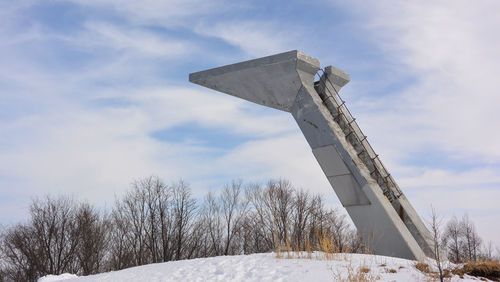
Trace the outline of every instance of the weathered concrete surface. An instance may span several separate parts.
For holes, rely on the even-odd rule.
[[[320,61],[299,51],[288,52],[235,64],[229,65],[195,73],[189,74],[189,81],[240,98],[262,105],[285,111],[289,111],[299,90],[302,86],[301,77],[311,73],[315,73],[319,69]]]
[[[318,91],[339,91],[349,80],[349,75],[342,71],[333,67],[325,68],[334,89],[321,89],[321,85],[315,84],[314,77],[320,66],[319,61],[297,50],[190,74],[189,81],[256,103],[289,112],[292,114],[312,149],[314,155],[341,202],[346,209],[366,243],[375,254],[386,255],[419,260],[430,254],[429,241],[430,234],[403,194],[399,195],[391,202],[386,196],[379,182],[374,179],[369,168],[349,141],[328,105],[327,101],[322,100]],[[330,99],[340,99],[335,96]]]

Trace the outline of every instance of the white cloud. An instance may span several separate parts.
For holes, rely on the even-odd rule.
[[[287,114],[271,110],[255,105],[249,105],[246,101],[218,93],[208,90],[195,90],[191,88],[171,88],[167,89],[160,89],[145,91],[141,90],[141,93],[132,93],[130,97],[133,101],[141,104],[141,107],[148,109],[149,114],[162,123],[169,126],[190,121],[194,121],[206,127],[220,127],[235,133],[248,136],[266,136],[280,134],[295,129],[294,125],[291,121]]]
[[[214,25],[206,23],[198,25],[195,31],[202,35],[219,38],[234,46],[239,48],[253,57],[259,57],[296,49],[296,43],[302,35],[299,29],[294,29],[293,32],[289,29],[271,22],[255,21],[223,21]]]
[[[122,26],[113,25],[101,22],[89,22],[85,24],[87,33],[82,37],[81,36],[66,39],[72,43],[76,43],[83,46],[88,45],[92,47],[103,47],[120,50],[121,49],[157,57],[178,58],[179,56],[191,53],[195,50],[195,46],[190,42],[174,39],[162,38],[161,34],[156,34],[146,30],[135,28],[126,28]]]
[[[217,0],[212,1],[192,0],[169,0],[165,1],[159,0],[132,1],[122,0],[72,0],[70,1],[83,6],[92,7],[101,10],[111,10],[131,23],[135,25],[157,25],[165,27],[170,27],[187,26],[192,24],[192,18],[224,11],[232,4]]]
[[[401,185],[408,188],[417,187],[445,187],[449,189],[460,189],[473,187],[477,185],[482,186],[490,184],[496,184],[500,183],[500,176],[497,170],[485,168],[476,169],[472,169],[457,173],[450,170],[438,169],[424,169],[416,167],[410,168],[414,171],[413,175],[409,177],[402,177],[400,181]]]
[[[219,162],[229,169],[236,176],[238,173],[247,175],[255,180],[260,180],[272,177],[282,177],[288,179],[297,186],[308,189],[314,193],[329,194],[333,193],[330,186],[319,165],[313,156],[310,148],[302,134],[296,129],[294,133],[286,134],[271,138],[265,138],[245,143],[223,157]]]
[[[500,132],[494,129],[500,121],[500,113],[498,109],[500,97],[497,93],[500,88],[500,81],[495,77],[500,71],[500,54],[497,50],[500,46],[500,37],[494,28],[500,25],[500,19],[491,11],[500,9],[499,1],[485,1],[480,4],[463,1],[417,2],[378,1],[370,5],[363,4],[363,16],[368,16],[369,23],[365,27],[370,33],[372,37],[394,61],[402,62],[408,72],[416,78],[416,82],[398,97],[391,96],[378,104],[388,111],[367,114],[365,120],[374,119],[381,134],[373,133],[388,147],[401,147],[396,143],[405,144],[407,151],[419,146],[435,147],[466,159],[476,158],[486,162],[500,163],[500,147],[496,145],[500,139]],[[396,136],[405,136],[404,141]],[[404,155],[404,150],[399,150],[400,155]]]
[[[250,56],[255,57],[286,51],[297,48],[297,42],[304,40],[303,33],[298,27],[290,28],[289,24],[283,25],[273,21],[228,20],[229,17],[214,19],[214,15],[221,14],[230,9],[233,13],[237,10],[242,9],[249,4],[237,4],[226,1],[173,0],[165,1],[150,0],[141,2],[120,0],[91,1],[81,0],[70,0],[80,5],[104,9],[108,8],[120,15],[132,26],[146,26],[151,25],[169,28],[175,28],[182,27],[204,36],[216,37],[242,50]],[[130,45],[138,47],[140,40],[131,40],[130,36],[111,30],[106,26],[96,26],[98,31],[113,41],[117,46]],[[160,49],[161,44],[155,44],[151,37],[143,34],[136,34],[135,39],[143,35],[150,43],[144,47],[156,51]],[[204,18],[209,15],[209,19]]]

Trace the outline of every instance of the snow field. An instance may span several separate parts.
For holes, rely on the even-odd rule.
[[[77,282],[94,281],[315,281],[340,281],[348,279],[351,275],[360,275],[360,268],[366,268],[364,275],[370,281],[432,281],[431,277],[427,276],[415,268],[416,261],[382,256],[359,254],[340,254],[334,255],[333,259],[326,260],[323,253],[318,252],[312,253],[312,258],[308,259],[306,253],[301,253],[299,259],[294,252],[289,255],[285,252],[281,254],[282,258],[277,258],[275,253],[212,257],[145,265],[112,272],[88,276],[78,277],[67,274],[56,276],[46,276],[38,280],[43,282],[60,281],[73,281]],[[464,279],[454,276],[450,281],[479,281],[468,276]]]

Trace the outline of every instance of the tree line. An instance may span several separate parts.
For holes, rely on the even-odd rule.
[[[0,236],[0,280],[31,281],[48,274],[74,273],[80,275],[88,275],[140,265],[177,260],[224,255],[233,255],[269,252],[283,246],[296,250],[320,250],[320,238],[327,237],[334,241],[339,251],[363,252],[364,248],[356,232],[348,223],[344,215],[326,206],[323,197],[296,188],[286,180],[270,181],[264,185],[259,184],[243,185],[242,181],[234,181],[226,185],[219,192],[210,192],[202,199],[195,199],[188,184],[181,180],[168,185],[158,177],[152,176],[135,181],[123,197],[117,199],[109,212],[102,211],[85,202],[80,202],[68,197],[50,197],[34,200],[29,207],[29,221],[3,229]]]
[[[82,275],[93,274],[153,263],[204,257],[270,252],[283,247],[293,250],[321,250],[321,243],[326,237],[334,243],[337,252],[368,252],[361,239],[342,213],[326,206],[323,197],[297,188],[285,180],[270,181],[265,184],[244,185],[241,181],[233,181],[216,192],[211,191],[202,199],[195,198],[189,185],[181,180],[168,185],[155,175],[132,182],[132,186],[121,198],[117,198],[110,212],[102,211],[85,202],[80,202],[68,197],[50,197],[34,200],[29,207],[29,220],[0,231],[0,280],[31,281],[48,274],[59,274],[67,272]],[[474,225],[465,215],[460,221],[454,218],[447,223],[442,238],[442,248],[446,249],[449,259],[455,262],[492,257],[491,245],[483,250]]]

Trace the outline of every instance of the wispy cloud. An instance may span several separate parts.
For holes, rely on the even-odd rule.
[[[301,35],[298,28],[292,34],[289,29],[283,27],[271,22],[258,21],[239,21],[221,21],[214,25],[205,23],[197,26],[195,30],[201,35],[219,38],[234,46],[239,48],[246,53],[254,57],[258,57],[272,54],[294,49],[294,43],[300,40]]]
[[[88,7],[93,8],[99,11],[107,10],[112,12],[119,16],[126,21],[135,25],[157,25],[165,27],[172,27],[187,26],[193,24],[193,19],[206,15],[220,13],[226,11],[232,4],[219,0],[211,1],[189,0],[174,0],[162,1],[152,0],[140,1],[112,0],[106,0],[102,1],[98,0],[71,0],[71,2],[76,3],[84,7]]]
[[[167,38],[168,36],[137,28],[127,28],[106,23],[100,22],[89,22],[85,24],[86,32],[82,38],[81,34],[78,38],[67,38],[72,43],[79,43],[82,45],[88,45],[95,48],[109,48],[115,50],[122,50],[159,57],[175,58],[184,55],[192,53],[195,49],[193,43],[183,40]]]
[[[409,143],[416,145],[415,140],[425,146],[436,146],[440,149],[467,158],[480,158],[486,162],[500,162],[500,149],[497,145],[500,133],[492,129],[500,122],[500,114],[496,107],[500,102],[500,96],[495,94],[500,87],[499,80],[494,77],[500,70],[500,54],[496,51],[500,43],[500,36],[492,29],[500,24],[500,19],[490,12],[499,6],[498,2],[490,1],[488,5],[472,5],[466,1],[446,1],[432,4],[432,9],[422,9],[423,3],[409,2],[379,1],[375,5],[364,5],[363,16],[369,15],[369,23],[364,27],[372,32],[372,39],[376,41],[389,57],[406,67],[406,72],[417,78],[399,97],[392,96],[382,100],[385,111],[368,116],[402,136],[408,136]],[[387,132],[378,136],[389,147],[394,143]]]

